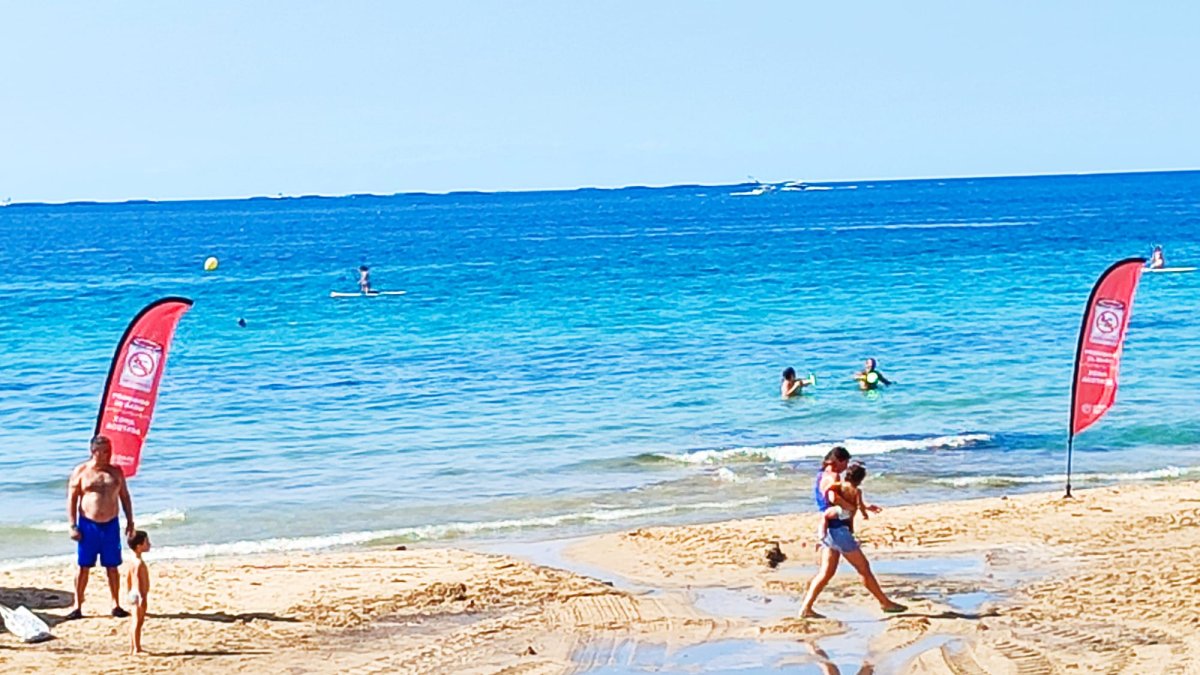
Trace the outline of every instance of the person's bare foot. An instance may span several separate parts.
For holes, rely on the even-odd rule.
[[[828,654],[816,644],[811,642],[801,642],[809,652],[809,653],[822,659],[827,661],[829,658]]]
[[[128,653],[129,656],[143,656],[147,653],[140,648],[135,649],[131,649]]]
[[[909,610],[907,606],[902,604],[893,602],[893,603],[881,607],[882,611],[886,613],[893,614],[900,613]]]
[[[808,610],[808,611],[800,613],[799,618],[806,619],[822,619],[826,618],[825,616],[812,610]]]

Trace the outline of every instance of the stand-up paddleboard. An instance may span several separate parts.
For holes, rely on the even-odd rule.
[[[1197,267],[1163,267],[1161,268],[1148,268],[1143,271],[1153,273],[1176,273],[1193,272],[1197,270]]]
[[[408,291],[373,291],[368,293],[356,292],[347,293],[334,291],[330,293],[330,298],[345,298],[368,297],[391,296],[396,296],[405,295]]]

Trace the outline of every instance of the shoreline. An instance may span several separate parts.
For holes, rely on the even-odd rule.
[[[126,658],[126,622],[96,615],[108,608],[101,574],[93,571],[84,621],[58,623],[70,607],[70,566],[0,571],[0,603],[26,605],[50,623],[57,640],[28,646],[0,633],[0,668],[25,671],[158,672],[182,669],[204,672],[391,672],[568,673],[700,657],[711,663],[751,662],[842,666],[863,662],[901,673],[1004,672],[1181,672],[1200,659],[1200,574],[1190,552],[1200,541],[1200,481],[1090,487],[1063,501],[1059,493],[1037,493],[887,508],[859,527],[860,537],[885,590],[910,606],[909,612],[886,618],[871,604],[857,577],[845,564],[816,605],[829,620],[794,619],[796,601],[813,569],[814,512],[688,525],[639,528],[622,532],[512,546],[495,545],[259,554],[176,561],[150,561],[152,584],[143,658]],[[771,568],[766,554],[776,543],[786,559]]]
[[[476,548],[508,543],[523,544],[607,535],[627,530],[654,527],[681,527],[717,523],[721,509],[746,511],[733,516],[734,521],[787,516],[807,509],[809,497],[801,494],[811,477],[806,474],[776,480],[767,495],[753,482],[731,481],[718,470],[701,479],[700,488],[710,481],[719,491],[703,502],[639,505],[546,515],[527,514],[520,519],[500,518],[385,527],[375,530],[348,530],[283,537],[265,533],[260,537],[213,541],[189,540],[156,546],[155,559],[165,561],[218,559],[260,555],[353,551],[394,546]],[[936,479],[934,486],[918,492],[913,481],[883,489],[874,485],[871,494],[896,508],[944,503],[955,492],[969,492],[968,500],[1050,493],[1065,476],[1049,476],[1042,480],[981,487],[976,480],[966,479],[955,481]],[[52,520],[30,524],[10,524],[6,527],[40,537],[38,548],[57,552],[0,559],[0,572],[53,567],[74,560],[71,544],[65,546],[66,520]],[[1123,485],[1170,485],[1196,481],[1200,466],[1168,466],[1164,468],[1115,474],[1098,472],[1076,474],[1075,486],[1088,490]],[[173,529],[193,516],[173,507],[138,516],[139,527],[152,520],[148,529],[158,542],[164,539],[161,528]],[[613,512],[630,514],[624,520],[612,520]],[[725,492],[730,488],[742,490],[732,495]]]

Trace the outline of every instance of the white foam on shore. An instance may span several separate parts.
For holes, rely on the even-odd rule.
[[[962,447],[991,440],[993,436],[986,434],[964,434],[913,439],[847,439],[843,441],[756,447],[741,447],[717,450],[706,450],[687,453],[665,453],[658,456],[674,461],[692,464],[716,464],[733,461],[788,462],[825,456],[835,446],[845,446],[852,456],[884,454],[890,452],[908,450],[930,450]]]
[[[153,560],[177,560],[229,555],[234,556],[264,553],[315,550],[357,545],[388,539],[403,539],[411,541],[434,540],[460,536],[572,524],[618,521],[670,513],[710,510],[724,510],[769,502],[771,498],[765,496],[738,500],[657,506],[653,507],[603,509],[530,518],[467,522],[457,522],[373,531],[364,531],[316,536],[239,541],[226,543],[174,546],[153,549],[151,556]],[[0,571],[23,569],[71,563],[75,557],[66,555],[0,561]]]
[[[167,509],[162,511],[145,514],[135,514],[135,524],[140,528],[144,526],[151,527],[161,526],[173,522],[182,522],[186,520],[186,512],[179,509]],[[66,533],[69,529],[69,524],[63,519],[61,520],[47,521],[29,526],[30,528],[46,532],[59,533]]]
[[[746,480],[727,467],[720,467],[713,474],[714,480],[721,482],[740,483]]]
[[[1072,483],[1144,481],[1178,478],[1200,474],[1200,467],[1181,467],[1169,466],[1161,469],[1137,472],[1119,473],[1084,473],[1072,475]],[[1066,483],[1066,474],[1019,476],[990,475],[931,479],[934,483],[956,487],[988,486],[999,487],[1010,485]]]

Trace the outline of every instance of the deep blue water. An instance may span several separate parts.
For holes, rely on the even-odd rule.
[[[0,560],[65,553],[64,493],[70,467],[83,460],[111,353],[128,320],[148,301],[172,293],[196,300],[177,333],[141,471],[132,482],[135,505],[157,542],[180,554],[399,539],[562,532],[806,508],[814,457],[843,440],[869,463],[868,489],[885,503],[1053,487],[1061,472],[1074,341],[1090,286],[1108,263],[1164,243],[1169,265],[1200,264],[1200,172],[838,184],[829,190],[732,197],[733,186],[558,192],[0,207],[0,436],[9,450],[0,459]],[[1199,274],[1144,275],[1135,306],[1116,410],[1077,440],[1077,483],[1183,475],[1200,465],[1200,428],[1193,365],[1200,356]],[[778,398],[778,372],[789,364],[821,377],[814,393],[786,403]],[[865,397],[849,379],[868,355],[898,384],[878,397]],[[402,297],[330,299],[330,290],[354,291],[354,268],[365,262],[377,287],[409,291]],[[207,255],[222,260],[216,273],[201,270]]]

